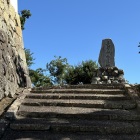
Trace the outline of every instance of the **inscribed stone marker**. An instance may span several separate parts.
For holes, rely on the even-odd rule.
[[[115,57],[115,48],[113,43],[111,39],[104,39],[103,41],[102,39],[102,44],[99,57],[98,61],[101,67],[105,68],[106,67],[111,67],[115,66],[115,59],[114,61]]]

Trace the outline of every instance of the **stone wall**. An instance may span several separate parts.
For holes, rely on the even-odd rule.
[[[31,83],[28,72],[25,55],[22,37],[22,33],[19,15],[15,11],[14,7],[10,4],[10,0],[0,0],[0,99],[1,99],[6,96],[13,97],[13,96],[16,92],[18,88],[23,87],[31,87]]]

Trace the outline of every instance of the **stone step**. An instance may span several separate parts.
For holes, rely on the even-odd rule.
[[[77,93],[79,94],[67,93],[66,94],[60,93],[30,93],[32,94],[28,94],[26,97],[26,98],[35,99],[79,99],[84,100],[82,99],[95,100],[97,99],[102,100],[127,100],[131,98],[128,96],[126,96],[122,94],[116,94],[112,95],[108,94],[86,94],[80,93],[82,94]]]
[[[83,132],[79,133],[71,132],[59,132],[53,131],[55,132],[47,131],[21,131],[9,130],[11,131],[7,131],[4,136],[1,140],[140,140],[140,134],[109,134],[105,135],[97,134],[93,134],[93,132],[89,133]]]
[[[59,86],[47,87],[49,86],[45,87],[46,86],[42,87],[33,88],[33,90],[39,90],[54,89],[58,88],[61,89],[78,89],[76,88],[81,89],[124,89],[124,85],[122,84],[86,84],[82,85],[73,85]]]
[[[124,94],[125,92],[125,90],[123,89],[50,89],[46,90],[32,90],[31,93],[76,93],[83,94],[81,93],[88,94],[86,93],[99,94],[114,94],[112,95],[117,94]]]
[[[91,108],[72,107],[64,107],[50,106],[44,107],[46,106],[27,106],[21,105],[17,113],[18,116],[28,117],[35,118],[48,118],[52,117],[63,118],[72,118],[77,119],[75,118],[82,119],[89,119],[94,120],[92,119],[99,120],[119,120],[123,121],[130,120],[140,120],[140,115],[134,111],[130,110],[111,109],[107,109]]]
[[[55,119],[51,120],[45,119],[23,119],[21,120],[17,120],[13,122],[10,126],[11,129],[16,130],[37,131],[36,130],[44,131],[49,131],[54,132],[52,131],[67,132],[92,132],[92,134],[104,134],[102,135],[109,134],[136,134],[140,133],[140,126],[139,128],[140,122],[130,122],[112,121],[108,120],[108,121],[86,120],[82,121],[84,120],[62,119]]]
[[[25,99],[22,104],[22,105],[31,106],[56,106],[73,107],[80,107],[93,108],[97,108],[114,109],[132,109],[136,108],[136,104],[133,102],[128,100],[120,101],[121,100],[113,101],[97,100],[80,100],[72,99],[68,100],[60,99]]]

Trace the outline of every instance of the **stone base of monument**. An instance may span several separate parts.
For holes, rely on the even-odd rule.
[[[126,80],[124,78],[124,71],[121,69],[116,68],[118,67],[111,67],[103,68],[101,67],[97,69],[96,68],[93,75],[92,84],[110,84],[114,83],[112,84],[126,83]]]

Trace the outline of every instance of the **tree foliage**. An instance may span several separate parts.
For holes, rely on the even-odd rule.
[[[24,48],[25,52],[26,60],[27,66],[30,68],[33,63],[34,65],[34,62],[32,62],[36,59],[34,58],[33,57],[33,53],[29,50],[31,49],[28,49]]]
[[[94,61],[90,60],[86,61],[82,61],[82,63],[75,66],[71,66],[67,69],[67,73],[65,75],[65,80],[67,84],[77,84],[82,82],[84,84],[90,84],[92,82],[93,74],[94,69],[98,68],[98,64]]]
[[[47,76],[43,73],[47,70],[41,69],[43,68],[39,68],[35,70],[30,69],[29,72],[29,73],[32,83],[35,87],[46,86],[51,86],[52,84],[50,77]]]
[[[50,75],[54,77],[54,82],[59,84],[63,84],[64,82],[64,76],[66,72],[67,66],[68,66],[67,59],[65,58],[61,58],[61,56],[57,57],[58,56],[53,56],[56,58],[53,60],[49,62],[51,63],[47,63],[46,67],[47,69],[50,73]]]
[[[69,65],[66,58],[62,58],[61,56],[57,57],[56,55],[54,58],[54,60],[52,60],[46,65],[46,69],[39,68],[35,70],[31,69],[30,68],[31,65],[34,64],[34,59],[32,55],[33,55],[29,49],[25,49],[26,58],[27,64],[29,68],[29,74],[33,85],[37,87],[44,86],[50,86],[54,84],[58,84],[62,85],[66,83],[67,84],[71,84],[73,85],[78,84],[82,82],[84,84],[90,84],[92,81],[94,69],[98,68],[98,64],[94,61],[91,60],[83,61],[77,65],[75,66],[73,66]],[[50,76],[45,75],[45,72],[49,70]]]
[[[29,75],[31,79],[33,86],[37,87],[44,86],[48,86],[52,85],[51,78],[45,75],[46,70],[42,69],[43,68],[39,68],[35,70],[34,70],[30,68],[33,63],[34,65],[34,62],[32,62],[36,59],[33,58],[33,53],[31,53],[30,49],[26,49],[25,47],[24,51],[25,49],[25,53],[27,65],[29,69]]]
[[[27,18],[28,19],[31,15],[30,10],[23,10],[20,12],[20,16],[21,28],[23,31],[25,29],[24,26]]]

